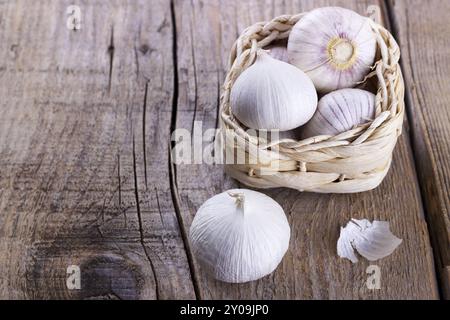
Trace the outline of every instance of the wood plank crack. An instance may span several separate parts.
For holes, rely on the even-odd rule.
[[[176,183],[176,169],[172,159],[172,155],[171,151],[176,142],[169,140],[169,167],[170,189],[175,211],[187,258],[195,295],[197,299],[201,299],[197,275],[194,264],[192,255],[189,244],[188,235],[183,223],[177,186]],[[173,43],[172,47],[174,78],[172,102],[172,115],[170,129],[171,134],[176,129],[176,125],[179,95],[178,80],[179,80],[178,73],[177,41],[177,33],[176,18],[174,0],[171,0],[170,4],[170,8],[172,31],[172,39]]]
[[[147,177],[147,167],[146,146],[146,119],[147,101],[148,89],[149,81],[147,81],[145,85],[145,89],[143,107],[142,127],[142,131],[143,137],[142,136],[143,144],[143,151],[144,169],[144,173],[145,185],[146,189],[148,188]]]
[[[191,133],[195,132],[194,131],[194,128],[196,117],[198,105],[198,87],[197,70],[196,63],[195,50],[194,46],[191,46],[192,66],[193,70],[194,88],[194,105],[195,105],[192,123],[191,128]],[[190,32],[191,42],[195,44],[195,41],[193,29],[193,24],[191,20],[190,27]],[[192,3],[191,1],[191,5],[192,7]],[[193,19],[195,20],[195,16]]]
[[[159,292],[159,286],[158,281],[153,263],[145,245],[143,229],[142,223],[142,219],[140,207],[139,194],[137,179],[136,155],[135,146],[135,138],[133,134],[132,148],[133,160],[134,187],[135,199],[136,203],[136,207],[138,219],[140,238],[140,242],[143,248],[145,254],[149,262],[152,272],[154,280],[155,285],[155,289],[156,299],[159,300],[160,293]]]
[[[114,44],[114,26],[111,26],[111,33],[110,38],[109,45],[107,50],[109,55],[109,67],[108,86],[108,91],[110,94],[111,89],[112,79],[113,68],[114,56],[115,49]]]
[[[121,207],[122,201],[122,197],[121,182],[121,178],[120,161],[120,154],[118,151],[117,156],[117,163],[118,181],[118,193],[119,203],[119,207]]]
[[[182,217],[180,207],[180,202],[176,180],[176,169],[172,159],[170,149],[169,152],[169,166],[170,188],[171,194],[173,201],[176,215],[185,250],[191,275],[193,285],[196,298],[198,299],[202,299],[201,292],[199,288],[199,281],[195,267],[192,252],[189,244],[189,240],[188,233],[184,226],[182,222]]]
[[[415,69],[412,63],[412,49],[411,42],[407,40],[412,37],[410,23],[408,5],[405,8],[405,31],[407,38],[403,40],[406,44],[408,58],[400,60],[400,66],[403,74],[407,74],[405,63],[407,63],[410,71],[412,83],[405,80],[405,97],[406,119],[409,129],[407,132],[411,150],[414,166],[414,170],[418,183],[421,203],[425,210],[423,210],[423,215],[429,230],[426,234],[432,244],[435,272],[442,280],[443,276],[442,261],[440,246],[436,244],[436,239],[433,239],[433,231],[434,229],[433,220],[430,216],[430,206],[427,200],[427,193],[426,186],[421,180],[420,169],[423,165],[420,163],[422,155],[418,149],[418,139],[426,139],[416,131],[417,129],[413,121],[422,115],[414,115],[414,109],[411,89],[416,89],[420,91],[420,96],[425,97],[420,86],[416,86],[416,78]],[[391,31],[396,39],[401,39],[400,31],[400,27],[396,17],[396,13],[395,4],[388,0],[384,0],[384,4],[387,9],[386,14],[391,27]],[[437,282],[438,286],[438,292],[441,299],[444,295],[442,283]],[[425,105],[420,101],[421,97],[417,97],[420,105]],[[400,41],[400,46],[403,44]],[[430,145],[428,141],[427,145]]]

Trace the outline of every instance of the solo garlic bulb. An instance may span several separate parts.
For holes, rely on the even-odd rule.
[[[312,82],[301,70],[287,63],[272,58],[261,49],[257,54],[257,58],[254,64],[244,71],[237,79],[231,91],[230,101],[233,114],[246,126],[253,129],[279,130],[284,131],[290,130],[305,124],[313,115],[316,109],[318,100],[316,91]]]
[[[288,42],[288,50],[289,62],[304,71],[311,79],[319,92],[325,93],[339,89],[353,87],[367,75],[374,62],[376,51],[376,39],[369,22],[369,18],[364,17],[350,10],[337,7],[324,7],[312,11],[303,17],[292,29]]]
[[[321,98],[316,112],[308,124],[303,127],[303,137],[307,138],[320,135],[336,135],[342,132],[348,131],[356,126],[367,122],[374,119],[375,113],[375,95],[368,91],[357,89],[342,89],[330,93]]]
[[[290,228],[283,210],[279,204],[269,197],[261,193],[245,189],[234,189],[214,196],[204,203],[197,212],[190,229],[190,238],[194,253],[205,268],[210,273],[218,280],[234,283],[241,283],[256,280],[274,271],[282,259],[288,248],[290,235]]]

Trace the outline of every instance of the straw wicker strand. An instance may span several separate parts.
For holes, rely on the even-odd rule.
[[[286,187],[304,191],[324,193],[351,193],[367,191],[376,188],[382,181],[390,168],[393,149],[401,132],[404,114],[404,84],[399,64],[400,50],[393,36],[382,26],[370,20],[373,31],[376,35],[379,59],[374,65],[373,70],[364,81],[374,77],[377,81],[376,108],[376,117],[372,122],[357,127],[335,136],[319,136],[300,141],[289,139],[269,141],[248,134],[245,128],[234,118],[230,104],[230,94],[232,86],[241,73],[255,62],[257,49],[266,47],[275,41],[287,38],[292,28],[306,13],[294,15],[285,15],[278,17],[267,23],[259,22],[245,29],[232,48],[230,58],[231,67],[226,77],[220,103],[221,127],[226,133],[225,153],[231,154],[240,153],[250,162],[226,165],[226,171],[230,176],[251,187],[260,188]]]

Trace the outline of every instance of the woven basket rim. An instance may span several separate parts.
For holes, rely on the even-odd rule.
[[[260,188],[281,187],[290,187],[303,191],[326,192],[358,192],[372,189],[380,184],[387,172],[391,163],[392,152],[398,137],[401,133],[404,114],[404,83],[399,63],[400,55],[399,46],[389,31],[379,24],[367,18],[376,36],[379,58],[364,81],[376,77],[378,82],[376,97],[376,115],[374,120],[350,130],[334,136],[317,136],[302,140],[287,139],[271,142],[249,135],[246,130],[233,115],[229,101],[231,89],[238,76],[255,61],[257,51],[276,41],[288,38],[292,28],[307,12],[293,15],[283,15],[266,22],[258,22],[245,29],[233,45],[230,55],[230,69],[224,82],[220,105],[220,126],[227,131],[228,139],[237,139],[244,142],[237,146],[251,156],[253,150],[264,152],[275,158],[266,163],[258,159],[256,165],[227,165],[227,172],[233,177],[246,184]],[[379,154],[379,161],[370,166],[363,162],[365,148]],[[347,167],[354,159],[354,166],[361,165],[361,170],[351,170]],[[265,169],[270,174],[260,174],[261,169]],[[339,163],[345,164],[340,171]],[[303,182],[292,183],[293,179]],[[279,161],[285,161],[281,167]],[[268,169],[273,167],[277,164],[274,170]],[[279,155],[274,155],[273,149]],[[290,161],[290,165],[283,165]],[[311,184],[306,183],[309,178]],[[373,181],[367,185],[367,181]],[[334,176],[338,177],[331,181]]]

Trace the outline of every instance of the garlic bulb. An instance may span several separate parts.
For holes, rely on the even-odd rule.
[[[343,88],[353,87],[359,82],[363,80],[370,70],[369,68],[373,65],[376,53],[376,39],[369,22],[369,18],[364,17],[350,10],[337,7],[324,7],[312,11],[299,20],[291,31],[288,42],[288,50],[289,62],[304,71],[312,80],[318,91],[324,93]]]
[[[270,56],[275,59],[285,62],[288,62],[288,56],[287,47],[282,45],[272,45],[266,48],[268,51]]]
[[[317,94],[311,80],[299,69],[287,63],[272,58],[265,51],[259,50],[255,63],[243,72],[238,78],[232,88],[230,100],[232,112],[245,126],[254,129],[265,129],[269,130],[276,129],[283,131],[291,130],[304,124],[313,116],[317,106]]]
[[[305,138],[321,135],[336,135],[342,132],[348,131],[356,126],[367,122],[374,119],[375,113],[375,95],[368,91],[357,89],[342,89],[329,93],[320,99],[317,110],[313,117],[303,128],[302,136]]]
[[[241,283],[256,280],[274,271],[282,259],[288,248],[290,235],[290,228],[283,210],[279,204],[269,197],[261,193],[245,189],[233,189],[212,197],[203,204],[197,212],[190,229],[190,238],[194,253],[209,273],[219,280],[234,283]]]
[[[340,236],[338,240],[337,247],[338,254],[340,257],[349,259],[355,264],[358,260],[353,250],[356,249],[358,253],[370,261],[375,261],[389,255],[401,244],[402,240],[393,235],[389,228],[389,223],[385,221],[375,221],[371,222],[365,219],[362,220],[352,219],[346,226],[345,228],[341,228]]]

